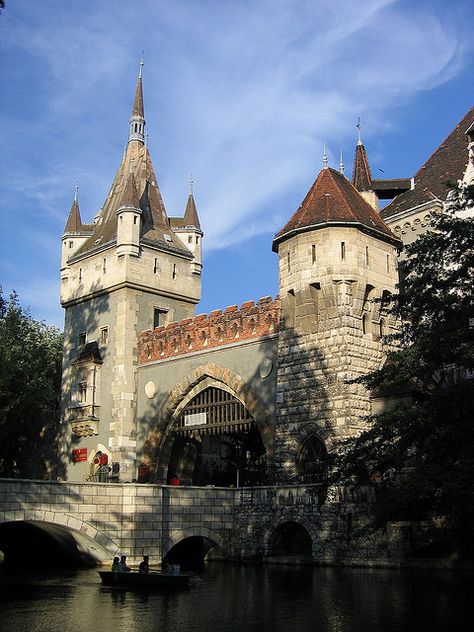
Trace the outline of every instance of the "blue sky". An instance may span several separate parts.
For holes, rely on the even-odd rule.
[[[83,221],[90,221],[103,203],[122,156],[141,52],[145,54],[144,95],[149,146],[169,216],[183,214],[191,175],[204,233],[203,296],[197,314],[278,293],[277,258],[271,251],[272,238],[297,208],[322,166],[323,142],[327,145],[331,165],[338,168],[340,148],[344,152],[346,172],[350,177],[356,140],[357,116],[362,118],[362,133],[374,176],[411,177],[473,104],[474,54],[472,34],[474,11],[470,0],[433,0],[367,0],[363,3],[346,0],[93,0],[8,0],[0,19],[0,281],[7,295],[14,287],[35,318],[62,327],[63,316],[59,303],[60,238],[72,202],[76,178],[79,182],[79,202]]]

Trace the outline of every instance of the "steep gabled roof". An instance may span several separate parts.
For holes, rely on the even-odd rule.
[[[345,176],[331,168],[324,168],[319,174],[299,208],[284,227],[276,234],[273,244],[273,250],[276,251],[279,243],[296,233],[315,229],[326,226],[343,225],[348,225],[372,232],[382,239],[398,243],[398,239],[393,234],[379,215],[348,180]]]
[[[449,188],[445,185],[449,182],[453,183],[462,178],[468,162],[467,140],[466,133],[468,129],[474,122],[474,107],[472,107],[455,128],[418,171],[415,176],[414,188],[399,195],[381,211],[382,217],[389,218],[400,213],[437,199],[445,201]]]

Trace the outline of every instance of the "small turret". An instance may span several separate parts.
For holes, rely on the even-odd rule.
[[[116,213],[117,217],[117,255],[122,256],[127,254],[131,256],[138,256],[140,251],[140,237],[141,217],[142,211],[140,208],[139,198],[133,174],[129,171]]]
[[[79,248],[90,236],[92,232],[91,226],[82,224],[82,221],[78,201],[78,192],[79,188],[76,182],[74,197],[73,201],[63,234],[61,238],[62,243],[61,262],[61,280],[66,281],[69,275],[69,268],[67,264],[68,260],[77,252]]]
[[[193,254],[194,258],[191,265],[193,274],[201,275],[202,265],[202,239],[203,235],[197,210],[193,192],[193,182],[191,178],[190,184],[190,188],[185,211],[183,218],[170,218],[173,230],[177,235],[189,251]]]

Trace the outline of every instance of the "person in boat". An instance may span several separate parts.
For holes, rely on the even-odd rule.
[[[144,555],[142,560],[139,565],[139,573],[145,573],[143,574],[149,573],[150,569],[149,564],[149,557],[148,555]]]
[[[113,561],[111,570],[113,571],[111,572],[119,572],[119,561],[120,563],[119,557],[115,556]]]
[[[124,555],[122,555],[120,559],[118,571],[119,569],[119,572],[130,572],[131,570],[131,568],[127,565],[126,560],[126,556]]]

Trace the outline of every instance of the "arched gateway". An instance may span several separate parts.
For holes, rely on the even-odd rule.
[[[144,459],[154,472],[155,482],[170,482],[172,477],[176,477],[184,483],[194,485],[231,486],[241,484],[255,484],[267,482],[272,453],[271,436],[271,419],[251,388],[236,373],[217,365],[208,365],[197,369],[174,388],[147,438]]]

